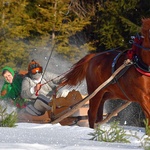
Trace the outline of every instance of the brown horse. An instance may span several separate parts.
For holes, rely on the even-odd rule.
[[[116,51],[108,51],[104,53],[90,54],[87,55],[76,63],[71,69],[63,78],[64,81],[63,84],[66,85],[74,86],[81,82],[86,77],[88,95],[90,94],[100,85],[109,78],[112,74],[112,70],[118,68],[127,59],[131,59],[134,63],[125,71],[123,71],[121,75],[114,80],[114,82],[110,84],[106,87],[101,90],[90,100],[89,105],[88,118],[89,116],[89,127],[94,128],[94,123],[102,121],[103,117],[103,106],[105,101],[108,100],[119,99],[136,102],[140,104],[144,112],[145,116],[149,119],[150,124],[150,76],[149,78],[150,72],[150,19],[148,18],[146,19],[142,19],[142,24],[141,31],[142,37],[140,40],[137,36],[133,42],[132,49],[120,54]]]

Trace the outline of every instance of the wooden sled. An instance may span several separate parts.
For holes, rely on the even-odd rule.
[[[50,104],[50,105],[52,108],[52,110],[50,111],[45,112],[45,114],[40,116],[34,116],[27,113],[23,113],[25,112],[23,111],[18,114],[18,122],[22,122],[39,123],[50,123],[57,118],[62,115],[66,113],[64,112],[69,109],[69,107],[74,105],[79,102],[83,99],[83,97],[80,93],[79,91],[71,90],[66,97],[54,98]],[[81,108],[77,110],[74,114],[68,117],[63,119],[63,120],[59,122],[62,125],[71,125],[75,124],[80,120],[83,118],[87,121],[87,116],[88,104],[86,104],[86,107]]]

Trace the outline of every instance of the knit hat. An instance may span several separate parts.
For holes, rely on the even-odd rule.
[[[29,63],[28,67],[28,71],[29,73],[34,75],[34,74],[38,73],[42,73],[43,69],[40,65],[40,64],[33,60]]]

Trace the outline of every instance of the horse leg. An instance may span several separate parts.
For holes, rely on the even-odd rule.
[[[97,118],[96,123],[101,122],[103,119],[103,110],[105,101],[108,100],[111,93],[107,92],[106,91],[103,95],[102,99],[99,105],[97,113]]]
[[[101,104],[102,96],[99,95],[101,94],[98,94],[92,98],[89,103],[88,118],[89,122],[89,126],[90,128],[94,128],[94,125],[96,121],[97,117],[97,112],[99,112],[99,121],[100,120],[104,119],[103,118],[103,102],[101,106]],[[99,111],[98,110],[99,108]]]
[[[101,122],[103,119],[103,110],[104,106],[104,102],[103,99],[99,105],[97,113],[97,116],[96,123]]]
[[[150,125],[150,109],[149,111],[150,106],[150,102],[149,101],[143,102],[145,101],[142,101],[141,106],[145,115],[145,116],[148,120],[148,124]]]

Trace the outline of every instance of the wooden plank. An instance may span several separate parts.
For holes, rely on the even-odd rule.
[[[19,114],[18,112],[18,122],[23,122],[38,123],[48,123],[52,120],[49,118],[49,116],[48,112],[45,112],[45,114],[40,116],[34,116],[24,112],[20,112]]]

